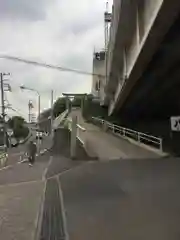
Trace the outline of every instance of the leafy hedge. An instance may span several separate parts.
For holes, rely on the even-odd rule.
[[[26,126],[25,125],[25,121],[22,117],[18,116],[16,116],[12,117],[12,118],[8,120],[8,125],[12,130],[13,128],[13,134],[16,139],[26,138],[28,136],[29,132],[29,128]]]

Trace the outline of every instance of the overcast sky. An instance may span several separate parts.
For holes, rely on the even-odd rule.
[[[86,71],[92,71],[92,57],[94,46],[97,50],[104,46],[104,30],[103,13],[105,9],[106,1],[104,0],[26,0],[0,0],[0,27],[1,31],[0,44],[0,54],[7,54],[29,59]],[[50,105],[50,91],[52,88],[55,92],[55,100],[63,92],[72,92],[79,93],[90,92],[91,86],[91,77],[84,75],[78,75],[71,73],[64,73],[53,70],[42,68],[6,60],[0,59],[0,72],[11,72],[10,82],[12,89],[12,93],[7,94],[8,99],[14,108],[18,110],[27,118],[28,109],[27,104],[29,99],[33,101],[35,106],[35,111],[37,111],[37,99],[36,95],[29,92],[21,92],[18,87],[23,84],[29,87],[37,89],[41,94],[41,109],[47,109]]]

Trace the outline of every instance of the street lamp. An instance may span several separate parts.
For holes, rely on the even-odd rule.
[[[2,111],[3,127],[4,135],[3,133],[4,145],[5,152],[7,152],[7,135],[6,126],[5,115],[6,117],[5,108],[5,101],[4,94],[5,96],[5,91],[10,91],[11,89],[9,84],[8,84],[4,82],[8,80],[3,78],[6,76],[8,76],[11,74],[9,73],[0,73],[0,85],[1,97]],[[8,87],[8,89],[5,89],[5,87]]]
[[[40,129],[40,97],[41,99],[40,95],[39,91],[38,91],[35,89],[27,87],[23,85],[21,86],[20,87],[21,90],[26,90],[34,92],[38,95],[38,110],[39,122],[38,123]]]
[[[39,122],[38,124],[40,129],[40,93],[35,89],[27,87],[23,85],[19,87],[23,90],[26,90],[36,92],[36,93],[38,96],[38,112],[39,118]],[[52,134],[52,130],[53,126],[52,128],[53,122],[53,90],[51,90],[51,132]]]
[[[20,87],[21,90],[26,90],[34,92],[38,95],[38,114],[39,118],[38,121],[39,131],[40,129],[40,93],[35,89],[27,87],[23,85],[21,86]],[[38,154],[40,151],[40,146],[39,137],[38,140]]]

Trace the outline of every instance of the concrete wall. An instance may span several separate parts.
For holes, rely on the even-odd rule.
[[[52,148],[52,152],[54,155],[58,155],[63,156],[69,158],[70,158],[70,148],[71,134],[69,130],[64,128],[59,128],[54,131],[53,143]],[[87,155],[87,154],[84,148],[78,139],[77,138],[76,153],[76,160],[82,160],[84,161],[92,159]]]
[[[127,52],[127,66],[128,64],[127,75],[129,76],[135,63],[140,52],[143,47],[144,43],[145,42],[153,23],[160,9],[161,5],[163,2],[163,0],[158,0],[154,1],[150,0],[136,0],[135,2],[134,0],[134,5],[131,4],[131,8],[132,8],[129,20],[131,20],[129,22],[131,26],[131,31],[132,31],[131,35],[129,35],[130,42],[129,46],[126,46]]]

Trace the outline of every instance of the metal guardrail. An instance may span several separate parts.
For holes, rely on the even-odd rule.
[[[160,138],[150,135],[140,132],[130,129],[113,124],[105,120],[99,118],[93,117],[92,116],[92,120],[97,123],[100,123],[104,129],[105,130],[111,130],[114,134],[119,135],[123,137],[127,137],[132,139],[138,142],[139,143],[143,143],[147,145],[152,145],[157,148],[161,151],[163,150],[162,147],[162,138]]]
[[[57,128],[58,128],[58,127],[63,121],[67,116],[69,111],[68,109],[66,110],[62,113],[55,119],[53,123],[53,127],[54,129]]]

